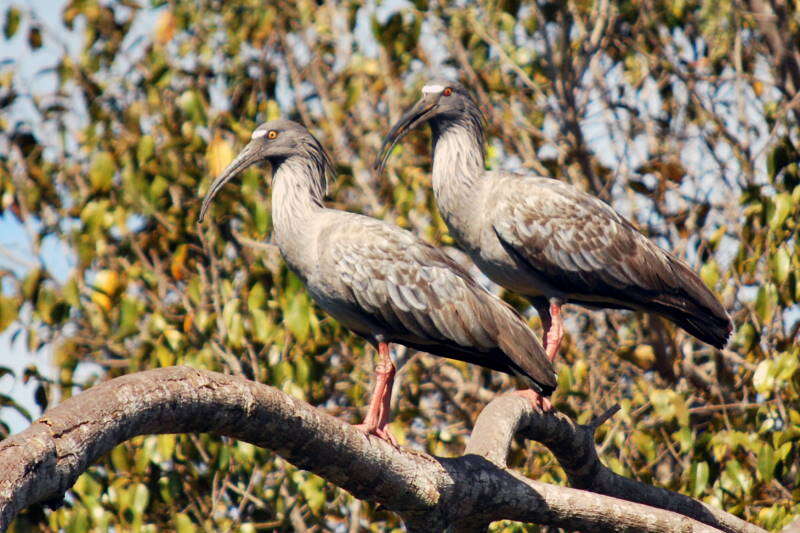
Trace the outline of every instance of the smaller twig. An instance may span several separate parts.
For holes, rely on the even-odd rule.
[[[691,414],[703,414],[712,412],[739,409],[744,410],[749,409],[758,408],[771,403],[777,402],[774,399],[761,402],[752,403],[744,402],[710,405],[689,408],[688,411]]]
[[[617,413],[621,408],[620,404],[616,404],[605,411],[605,412],[598,416],[593,418],[588,425],[592,430],[594,432],[604,423]]]

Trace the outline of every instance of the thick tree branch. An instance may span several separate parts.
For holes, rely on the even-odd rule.
[[[539,483],[507,470],[491,460],[471,454],[455,459],[443,459],[395,448],[380,440],[366,437],[361,431],[273,388],[238,377],[184,367],[171,367],[128,375],[100,384],[52,409],[23,432],[0,443],[0,528],[5,528],[20,510],[36,502],[60,500],[82,472],[116,445],[138,434],[208,432],[233,437],[272,450],[297,466],[317,474],[362,499],[377,502],[400,515],[411,530],[440,529],[448,525],[471,531],[501,517],[567,528],[600,531],[718,531],[679,514],[576,489]],[[510,438],[512,434],[503,424],[519,425],[529,432],[536,426],[551,449],[569,440],[567,436],[587,438],[582,430],[562,415],[531,416],[525,402],[510,396],[491,402],[488,417],[481,416],[481,428],[494,417],[501,426],[494,429]],[[515,417],[497,413],[497,405],[509,407]],[[480,442],[483,429],[477,428],[474,443]],[[755,531],[729,527],[728,531]]]
[[[509,395],[495,399],[482,412],[477,421],[465,453],[479,455],[504,469],[513,437],[519,433],[527,438],[546,444],[567,474],[570,484],[574,487],[674,512],[727,532],[762,532],[765,531],[732,515],[687,496],[621,476],[611,471],[600,461],[595,448],[594,434],[598,426],[617,411],[616,407],[604,413],[589,425],[579,425],[562,413],[542,413],[532,408],[529,402],[519,396]]]

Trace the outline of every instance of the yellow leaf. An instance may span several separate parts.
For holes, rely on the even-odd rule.
[[[188,253],[188,245],[183,244],[178,246],[178,248],[172,258],[170,267],[171,276],[177,280],[183,280],[185,272],[184,268]]]
[[[176,31],[177,19],[171,11],[167,10],[162,13],[155,25],[154,38],[155,42],[160,45],[166,44],[171,41]]]
[[[221,174],[232,160],[234,155],[233,151],[228,142],[216,136],[209,145],[206,155],[207,161],[211,175],[215,177]]]
[[[120,285],[119,275],[115,271],[109,270],[102,270],[97,273],[92,287],[94,291],[91,296],[91,300],[97,305],[103,308],[107,311],[111,309],[112,303],[111,298],[116,295]]]
[[[645,370],[649,370],[654,366],[656,358],[654,350],[652,346],[648,344],[640,344],[635,349],[633,353],[633,361],[636,365]]]
[[[89,177],[93,190],[98,191],[106,191],[110,189],[112,184],[113,178],[116,171],[116,164],[112,154],[106,151],[102,151],[95,154],[92,159],[89,171]]]

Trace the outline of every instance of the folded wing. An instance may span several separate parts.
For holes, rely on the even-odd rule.
[[[555,180],[543,178],[523,178],[510,176],[497,183],[503,195],[494,203],[492,217],[494,231],[507,251],[552,287],[578,302],[650,310],[666,316],[700,339],[718,347],[724,347],[732,327],[729,316],[713,294],[696,274],[681,260],[660,248],[637,231],[634,226],[602,201]]]
[[[538,339],[525,322],[512,308],[478,285],[464,269],[440,250],[418,239],[408,232],[369,218],[354,215],[348,223],[338,225],[327,234],[326,259],[335,270],[347,293],[346,297],[353,309],[367,317],[387,339],[438,355],[462,360],[500,371],[520,375],[528,379],[542,392],[549,393],[555,388],[555,374]]]

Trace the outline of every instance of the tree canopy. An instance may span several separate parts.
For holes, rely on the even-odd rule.
[[[375,216],[412,230],[434,244],[453,246],[430,192],[429,133],[413,133],[380,177],[371,168],[385,131],[430,75],[446,74],[471,87],[487,118],[489,167],[525,170],[569,182],[606,200],[663,247],[688,260],[732,314],[736,332],[727,350],[714,350],[660,319],[626,311],[597,312],[567,305],[567,338],[559,359],[555,407],[583,424],[618,402],[622,411],[596,432],[602,461],[615,473],[697,498],[767,529],[778,530],[800,513],[800,127],[800,4],[778,0],[610,0],[526,3],[504,0],[450,5],[444,2],[266,2],[256,0],[181,2],[72,0],[63,5],[57,27],[42,19],[43,6],[11,5],[2,15],[4,47],[0,57],[0,215],[23,223],[37,255],[25,269],[1,269],[0,330],[16,331],[31,351],[52,350],[53,372],[30,366],[20,378],[38,383],[37,401],[43,410],[108,377],[179,364],[216,370],[274,386],[343,420],[358,422],[365,404],[372,370],[372,349],[317,308],[270,242],[270,196],[264,170],[252,169],[220,194],[211,213],[214,224],[199,226],[196,219],[205,190],[261,121],[282,117],[303,121],[329,151],[339,173],[329,193],[330,205]],[[19,516],[11,530],[39,527],[75,532],[113,528],[145,530],[390,529],[401,523],[393,516],[247,442],[205,434],[140,436],[114,449],[79,479],[57,511],[34,506]],[[399,350],[402,360],[392,428],[403,446],[446,457],[460,454],[480,411],[496,393],[515,387],[509,378],[477,367]],[[538,481],[565,484],[566,474],[541,445],[515,446],[508,465]],[[70,272],[53,272],[37,251],[53,237],[68,250]],[[25,58],[47,53],[49,63],[36,87],[18,73]],[[520,297],[503,292],[539,332],[539,320]],[[4,396],[0,419],[21,405]],[[510,522],[492,525],[497,532],[521,528]]]

